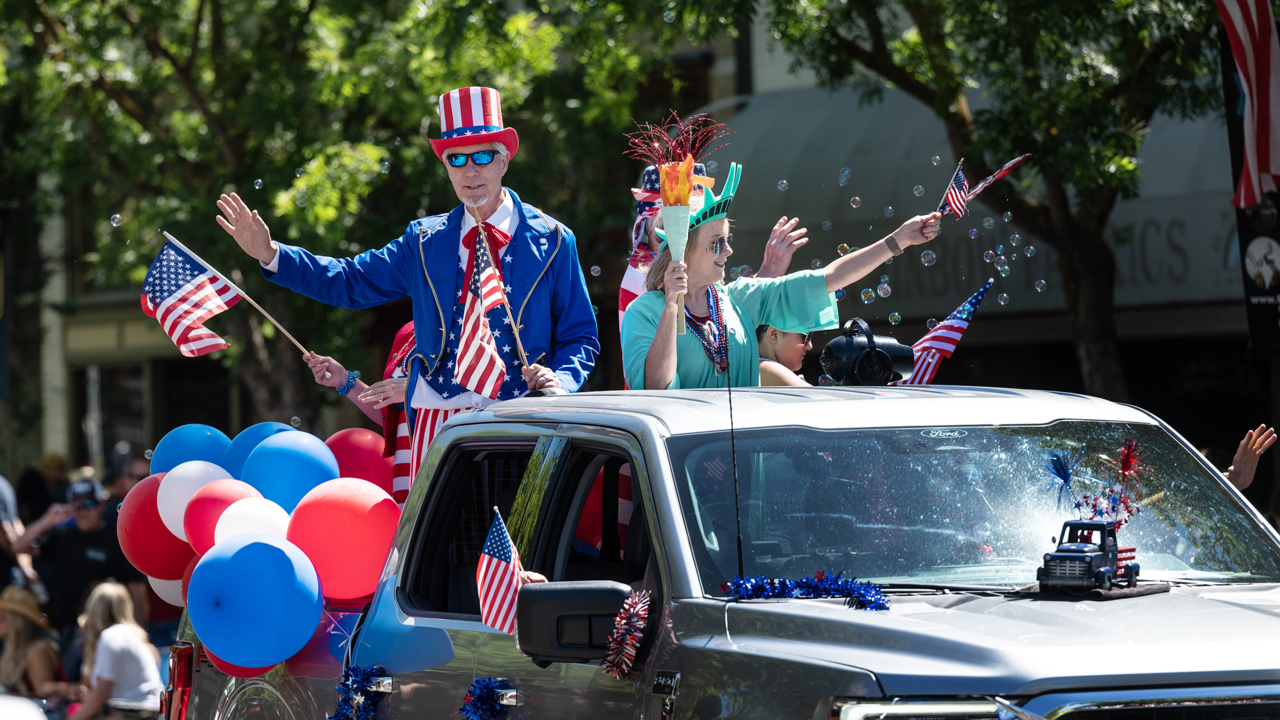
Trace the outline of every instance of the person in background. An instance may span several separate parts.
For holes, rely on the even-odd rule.
[[[50,636],[49,626],[34,595],[25,589],[10,585],[0,593],[0,636],[4,641],[4,651],[0,655],[0,691],[32,697],[47,683],[65,679],[57,645]]]
[[[74,627],[77,614],[84,594],[92,582],[113,579],[127,584],[134,600],[132,605],[139,613],[138,619],[145,623],[148,613],[145,577],[130,564],[121,550],[115,529],[103,520],[107,495],[96,480],[82,480],[74,483],[67,489],[68,504],[54,504],[16,541],[14,549],[19,553],[34,552],[52,567],[49,613],[55,628],[64,633]],[[74,519],[73,523],[63,526],[68,519]]]
[[[89,680],[83,688],[63,683],[45,683],[43,693],[60,695],[69,699],[83,698],[80,706],[67,720],[88,720],[105,716],[109,720],[137,716],[137,712],[121,712],[111,707],[110,701],[115,700],[128,707],[152,713],[158,712],[163,688],[158,669],[159,656],[143,628],[134,621],[135,609],[130,598],[130,591],[118,583],[104,582],[95,587],[85,604],[85,610],[79,619],[85,642],[84,676]]]
[[[149,462],[141,458],[126,455],[115,463],[116,469],[111,480],[105,487],[110,494],[105,503],[104,521],[108,524],[114,526],[118,517],[120,505],[131,489],[148,476],[149,472]]]
[[[1275,443],[1277,438],[1274,428],[1268,428],[1265,424],[1261,424],[1256,429],[1248,431],[1240,443],[1234,456],[1231,465],[1224,474],[1231,483],[1239,490],[1244,490],[1252,484],[1260,456]]]
[[[29,469],[21,475],[17,491],[20,519],[28,525],[44,514],[57,498],[65,497],[66,488],[68,484],[66,460],[63,456],[56,454],[46,454],[38,469]]]
[[[767,325],[761,325],[756,328],[757,341],[759,346],[760,378],[760,386],[810,386],[808,382],[798,374],[802,366],[806,353],[812,349],[811,333],[786,332]]]

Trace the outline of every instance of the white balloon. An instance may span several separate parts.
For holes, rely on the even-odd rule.
[[[179,607],[185,607],[182,596],[181,588],[182,584],[182,580],[161,580],[148,576],[147,578],[148,582],[158,597],[167,603]]]
[[[289,515],[279,504],[264,498],[244,498],[233,503],[224,510],[215,527],[215,545],[231,537],[246,533],[266,533],[285,539],[289,522]]]
[[[204,461],[189,461],[176,466],[165,475],[157,491],[156,501],[160,516],[167,529],[180,539],[187,541],[183,525],[185,510],[191,498],[201,487],[215,480],[231,478],[229,472],[212,463]]]

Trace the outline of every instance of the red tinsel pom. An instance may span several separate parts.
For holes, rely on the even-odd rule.
[[[616,679],[622,679],[632,668],[647,622],[650,600],[648,591],[638,591],[628,597],[615,619],[615,629],[609,640],[609,647],[602,662],[602,669]]]

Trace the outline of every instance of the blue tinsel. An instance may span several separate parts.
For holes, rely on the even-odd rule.
[[[459,711],[464,720],[496,720],[506,716],[508,708],[498,703],[497,690],[510,689],[506,680],[493,677],[475,678],[470,684],[467,695],[462,706]]]
[[[1083,449],[1074,462],[1069,461],[1067,456],[1063,453],[1058,451],[1051,452],[1045,467],[1046,472],[1050,475],[1050,479],[1045,486],[1050,489],[1058,487],[1058,504],[1060,508],[1063,494],[1070,493],[1073,473],[1083,458],[1085,452]]]
[[[374,678],[385,675],[385,669],[380,666],[351,666],[345,669],[341,684],[335,687],[339,694],[334,713],[326,720],[372,720],[376,711],[377,702],[382,694],[371,691]]]
[[[889,610],[889,599],[882,593],[880,585],[842,578],[842,574],[830,575],[819,573],[815,576],[794,580],[786,578],[771,578],[763,576],[745,578],[736,576],[722,587],[733,599],[743,600],[789,598],[848,598],[855,608],[869,610]]]

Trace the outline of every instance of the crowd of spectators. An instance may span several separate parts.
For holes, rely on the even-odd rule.
[[[93,466],[68,470],[64,457],[48,454],[38,466],[23,472],[16,487],[0,476],[0,692],[42,698],[68,720],[144,720],[155,716],[162,686],[160,657],[172,641],[182,610],[164,603],[122,553],[115,528],[121,502],[131,489],[149,474],[149,462],[118,446],[106,469],[104,484]]]

